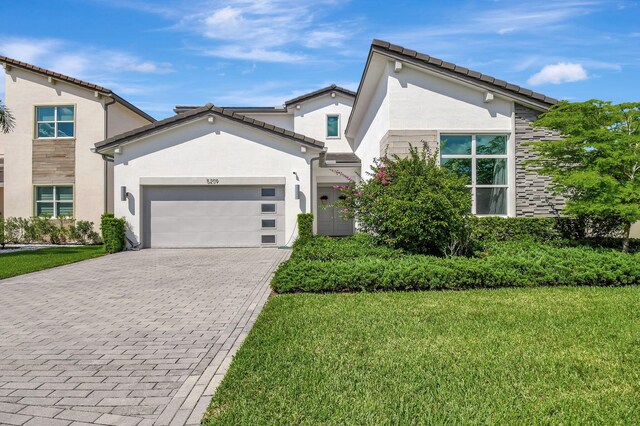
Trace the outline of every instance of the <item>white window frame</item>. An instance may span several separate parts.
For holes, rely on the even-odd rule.
[[[337,114],[333,113],[334,114],[326,114],[325,124],[325,128],[326,138],[329,139],[339,139],[342,137],[340,136],[341,130],[341,114]],[[338,121],[338,132],[336,136],[330,136],[328,130],[328,121],[330,117],[337,117]]]
[[[77,114],[77,106],[74,104],[61,104],[49,105],[44,104],[40,105],[35,105],[34,110],[34,139],[45,140],[50,140],[59,139],[64,140],[75,139],[77,134],[76,118]],[[40,137],[38,131],[38,124],[42,124],[47,123],[54,123],[54,137]],[[38,121],[38,108],[54,108],[54,121]],[[73,121],[58,121],[58,109],[63,107],[69,107],[73,108]],[[73,123],[73,136],[58,137],[58,123]]]
[[[510,132],[500,131],[452,132],[446,131],[438,132],[438,145],[441,149],[442,139],[449,135],[454,136],[471,136],[471,154],[456,155],[450,154],[440,154],[438,161],[442,159],[471,159],[471,184],[465,186],[471,189],[472,201],[472,214],[479,216],[489,216],[508,217],[511,215],[513,203],[512,196],[514,181],[514,165],[512,159],[512,154],[513,150],[511,140],[512,137]],[[506,203],[505,214],[477,214],[476,193],[476,188],[506,188]],[[507,176],[507,184],[502,185],[486,184],[477,184],[477,159],[505,159],[507,167],[506,178]],[[476,136],[490,136],[506,136],[506,153],[493,155],[481,154],[476,154]]]
[[[55,184],[51,185],[34,185],[33,193],[34,205],[34,216],[38,216],[38,204],[53,204],[53,215],[50,217],[53,219],[58,218],[57,214],[58,208],[57,210],[58,204],[71,204],[72,210],[72,215],[69,217],[75,217],[75,189],[73,185],[69,184]],[[62,201],[57,200],[57,187],[71,187],[72,191],[72,198],[69,202],[68,200]],[[37,192],[39,188],[43,188],[53,188],[53,199],[50,201],[39,201]]]

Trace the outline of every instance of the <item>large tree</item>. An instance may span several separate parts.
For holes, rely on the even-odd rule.
[[[631,225],[640,219],[640,103],[627,103],[615,104],[599,100],[573,103],[563,100],[541,116],[533,125],[559,131],[564,137],[560,140],[548,140],[531,143],[534,152],[539,158],[528,163],[540,168],[537,172],[551,176],[553,190],[567,198],[567,203],[563,213],[572,216],[588,216],[598,220],[619,220],[623,234],[623,251],[628,251]]]
[[[8,133],[13,129],[14,125],[14,118],[9,109],[0,101],[0,132],[4,133]]]

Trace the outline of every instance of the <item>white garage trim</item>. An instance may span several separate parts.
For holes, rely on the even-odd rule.
[[[286,177],[224,177],[210,176],[208,177],[140,177],[140,185],[157,186],[239,186],[254,185],[268,186],[270,185],[277,186],[286,185]]]

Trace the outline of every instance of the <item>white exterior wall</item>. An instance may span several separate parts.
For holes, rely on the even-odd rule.
[[[484,90],[443,78],[405,64],[399,73],[392,72],[388,66],[390,107],[390,130],[427,130],[471,132],[476,131],[494,131],[513,132],[513,102],[496,96],[492,102],[483,103]]]
[[[294,126],[293,114],[286,112],[281,113],[243,113],[242,115],[267,123],[271,124],[275,126],[283,128],[287,130],[295,131]]]
[[[380,157],[380,142],[390,129],[390,110],[388,89],[389,83],[389,79],[388,72],[384,72],[379,78],[376,88],[371,100],[368,105],[361,124],[356,134],[354,146],[356,155],[360,158],[361,162],[362,177],[366,179],[366,174],[370,169],[374,159]]]
[[[98,223],[104,207],[104,177],[102,159],[90,151],[94,144],[104,138],[104,114],[102,102],[93,96],[93,92],[61,82],[51,86],[46,77],[13,67],[6,75],[5,99],[16,119],[14,131],[7,135],[0,135],[5,148],[5,216],[28,217],[34,215],[34,191],[32,179],[32,146],[35,135],[35,105],[75,105],[76,111],[75,142],[76,168],[74,190],[74,208],[76,218]]]
[[[108,126],[106,138],[112,137],[143,126],[151,122],[118,103],[107,106],[107,118]],[[107,185],[106,208],[107,212],[113,213],[114,209],[114,198],[115,194],[114,187],[114,163],[106,160],[105,164],[107,176]]]
[[[294,131],[317,140],[324,142],[328,152],[354,152],[346,139],[344,133],[353,104],[353,98],[342,95],[336,91],[336,97],[332,98],[330,93],[310,99],[299,104],[301,109],[297,109],[295,105],[292,107],[294,119]],[[331,114],[340,114],[340,138],[328,138],[326,132],[327,128],[326,124],[327,116]]]
[[[131,195],[125,203],[116,196],[114,212],[117,217],[125,217],[131,228],[130,239],[139,242],[142,234],[142,193],[141,178],[168,177],[182,178],[187,177],[204,178],[250,177],[282,177],[286,178],[285,193],[285,239],[290,243],[297,234],[295,226],[298,214],[310,210],[310,159],[319,154],[318,150],[307,148],[307,153],[302,153],[300,144],[216,116],[214,124],[207,122],[205,118],[148,137],[122,147],[122,153],[114,156],[115,172],[114,181],[117,195],[123,185]],[[295,184],[300,184],[301,199],[295,200]]]

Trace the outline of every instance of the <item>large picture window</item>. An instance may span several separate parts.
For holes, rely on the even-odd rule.
[[[508,135],[497,135],[479,134],[475,135],[443,134],[440,138],[441,165],[465,177],[472,195],[472,213],[479,215],[507,215],[509,182],[508,171]]]
[[[74,106],[36,106],[36,138],[42,139],[47,138],[71,138],[75,137],[75,110]]]
[[[35,215],[40,216],[45,215],[53,217],[73,217],[73,186],[37,186],[35,189]]]

